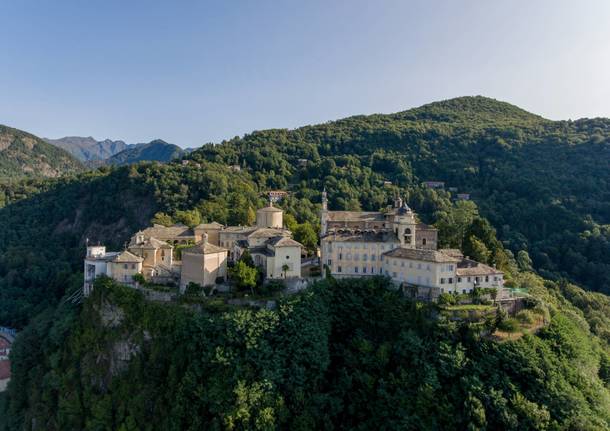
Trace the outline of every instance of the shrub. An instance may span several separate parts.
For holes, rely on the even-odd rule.
[[[503,330],[501,331],[512,333],[518,331],[519,327],[519,323],[516,319],[510,318],[509,318],[501,321],[498,325],[498,329]]]
[[[191,295],[195,296],[200,295],[203,291],[203,290],[202,286],[196,283],[192,282],[190,282],[186,287],[185,294],[187,295]]]
[[[456,304],[457,299],[456,296],[448,293],[443,293],[439,296],[438,301],[439,305],[452,305]]]
[[[146,282],[145,278],[144,278],[143,274],[139,273],[135,274],[132,277],[134,281],[140,284],[145,284]]]
[[[521,310],[516,314],[516,318],[522,323],[527,324],[533,324],[536,320],[533,312],[529,310]]]

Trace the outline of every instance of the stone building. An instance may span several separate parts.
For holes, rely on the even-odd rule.
[[[183,293],[190,282],[203,286],[211,286],[217,283],[226,280],[227,274],[227,250],[209,242],[205,234],[203,240],[194,246],[182,250],[182,263],[180,281],[180,289]]]

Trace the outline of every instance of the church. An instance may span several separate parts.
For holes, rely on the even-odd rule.
[[[442,293],[469,293],[476,287],[502,288],[503,283],[503,275],[501,271],[463,256],[459,250],[449,249],[438,249],[438,232],[436,228],[420,222],[416,215],[400,196],[395,200],[393,206],[377,212],[345,211],[329,211],[326,190],[322,194],[322,201],[320,237],[320,259],[322,267],[338,278],[385,275],[401,286],[409,285],[428,290],[432,298]]]

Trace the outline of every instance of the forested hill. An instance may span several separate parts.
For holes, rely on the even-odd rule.
[[[81,163],[65,151],[56,147],[33,135],[20,130],[0,125],[0,182],[9,179],[28,176],[33,177],[56,177],[65,173],[81,171],[83,167]]]
[[[41,429],[553,429],[602,430],[610,424],[610,300],[604,295],[585,291],[563,279],[548,282],[532,272],[530,253],[539,272],[552,279],[565,275],[593,290],[608,291],[610,276],[608,257],[608,120],[548,121],[506,104],[483,98],[461,98],[391,115],[362,116],[294,130],[261,131],[193,152],[188,163],[138,163],[45,180],[29,179],[0,186],[0,325],[21,329],[12,357],[15,372],[8,395],[0,400],[0,430]],[[442,246],[462,247],[468,255],[504,269],[508,285],[531,292],[533,307],[546,316],[541,331],[504,344],[485,337],[480,326],[436,318],[436,307],[410,302],[388,288],[386,279],[322,283],[304,294],[281,301],[277,310],[214,309],[192,314],[182,307],[165,307],[143,302],[136,292],[116,286],[104,286],[81,308],[64,300],[81,286],[85,239],[104,242],[111,249],[120,248],[133,232],[154,221],[193,224],[213,220],[234,225],[248,223],[252,210],[265,203],[265,191],[283,187],[292,193],[280,204],[296,234],[318,225],[321,189],[327,187],[332,209],[380,209],[401,192],[423,221],[437,225]],[[115,328],[105,327],[98,312],[103,300],[127,312]],[[473,195],[475,202],[454,201],[455,193],[423,187],[422,180],[445,180],[448,186]],[[136,345],[130,364],[112,353],[124,351]]]
[[[159,139],[147,143],[133,145],[116,154],[113,155],[105,160],[104,163],[110,165],[125,165],[135,163],[141,161],[156,161],[167,162],[180,157],[187,153],[179,147]]]
[[[610,293],[610,227],[610,120],[601,118],[572,121],[550,121],[509,104],[482,97],[461,97],[394,114],[350,117],[342,120],[291,130],[282,129],[259,131],[215,145],[206,145],[191,156],[198,160],[206,159],[228,164],[239,164],[251,169],[258,182],[270,188],[286,188],[296,190],[317,200],[312,193],[326,186],[330,194],[331,209],[375,209],[381,206],[378,189],[383,179],[401,187],[409,187],[427,180],[440,180],[462,192],[469,193],[498,231],[501,240],[514,252],[527,250],[539,270],[548,277],[568,276],[594,290]],[[299,167],[298,159],[308,159],[308,167]],[[346,170],[351,176],[341,175]]]

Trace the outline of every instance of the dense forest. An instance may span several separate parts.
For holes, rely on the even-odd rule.
[[[610,356],[608,344],[591,331],[586,315],[563,298],[562,289],[581,296],[581,305],[605,301],[606,313],[610,308],[610,302],[600,294],[588,294],[573,286],[545,282],[531,274],[522,274],[519,282],[527,285],[537,308],[548,314],[550,323],[536,334],[498,343],[484,334],[496,322],[472,323],[439,315],[435,305],[411,302],[389,288],[385,278],[321,282],[304,292],[282,299],[275,310],[234,307],[194,312],[179,306],[145,302],[141,293],[102,278],[81,311],[69,303],[37,317],[21,335],[13,354],[15,374],[5,418],[8,430],[20,430],[23,423],[45,430],[193,430],[197,429],[262,430],[360,429],[415,430],[427,429],[606,430],[610,424]]]
[[[610,302],[605,295],[583,291],[573,282],[593,291],[610,293],[609,202],[610,119],[553,122],[498,101],[478,97],[454,99],[391,115],[360,116],[299,129],[259,131],[215,145],[207,145],[185,157],[188,163],[144,163],[121,167],[107,167],[50,180],[31,179],[0,183],[0,268],[0,324],[23,329],[14,352],[15,376],[7,399],[0,398],[9,429],[20,429],[23,420],[33,420],[45,429],[144,429],[153,423],[167,428],[290,429],[298,428],[479,429],[608,429]],[[119,305],[136,310],[117,330],[98,323],[103,298],[95,298],[80,309],[61,300],[80,287],[85,240],[98,241],[119,249],[132,233],[154,220],[166,223],[177,221],[192,225],[213,220],[229,224],[248,224],[253,209],[263,204],[268,189],[287,189],[291,194],[280,204],[287,211],[286,222],[298,234],[317,230],[320,192],[326,186],[332,209],[381,209],[400,192],[424,221],[438,226],[442,245],[463,248],[468,255],[504,269],[512,286],[524,286],[550,309],[550,324],[538,333],[501,344],[482,336],[475,327],[439,320],[435,307],[412,303],[387,289],[387,281],[324,283],[304,294],[287,300],[275,311],[229,310],[201,314],[143,304],[136,294],[111,285],[99,289]],[[130,333],[141,350],[127,366],[119,361],[97,370],[90,361],[107,359],[109,342]],[[437,191],[421,185],[423,180],[444,180],[447,189]],[[473,201],[456,201],[451,189],[471,194]],[[125,374],[98,374],[118,366]]]

